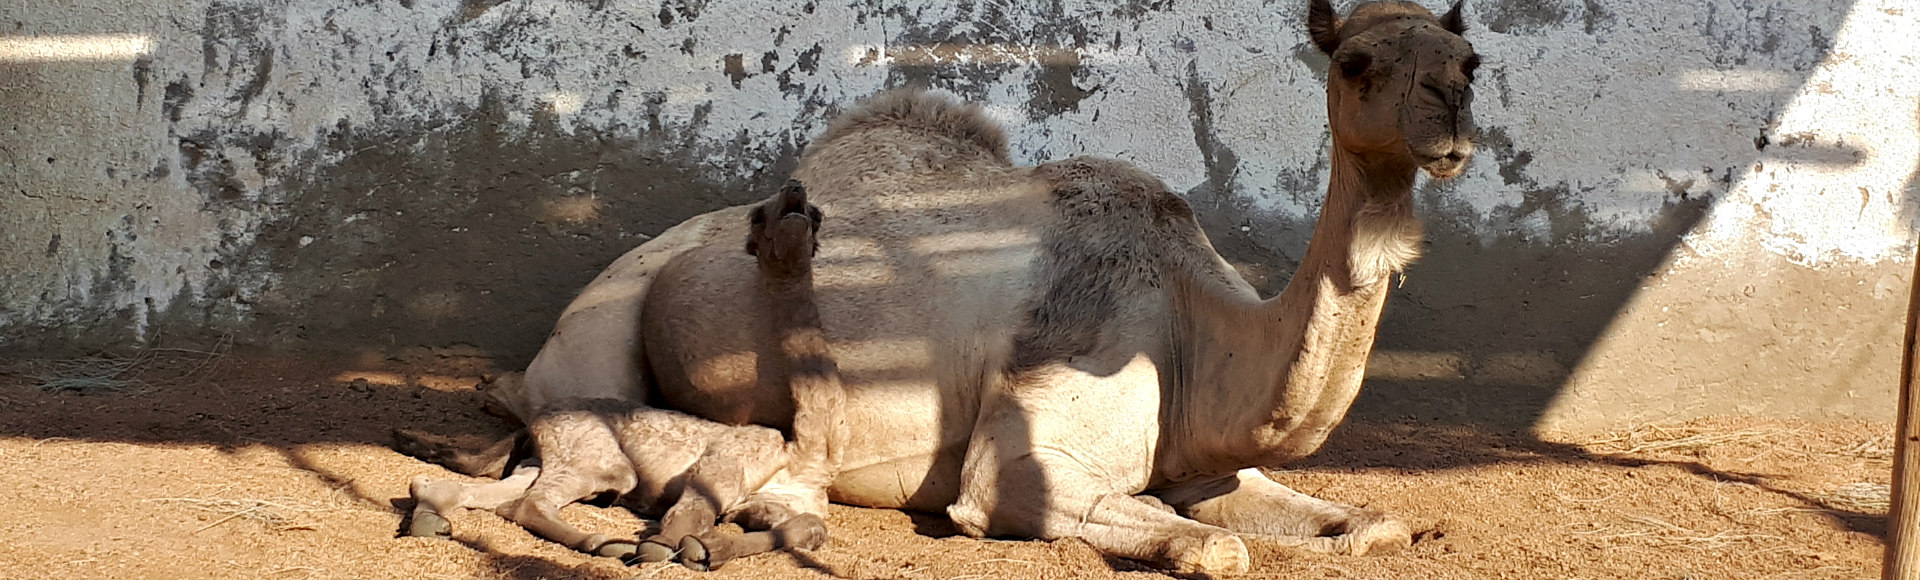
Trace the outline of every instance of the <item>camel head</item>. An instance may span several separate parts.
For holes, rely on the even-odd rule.
[[[1336,148],[1358,156],[1364,163],[1423,168],[1436,179],[1459,176],[1471,156],[1474,130],[1470,115],[1471,83],[1479,58],[1463,35],[1462,0],[1458,0],[1447,14],[1438,17],[1416,3],[1400,1],[1365,2],[1344,18],[1338,17],[1329,0],[1311,0],[1307,27],[1315,44],[1332,59],[1328,78],[1329,122]]]
[[[818,207],[808,203],[804,186],[798,180],[788,180],[775,196],[749,210],[750,231],[745,244],[745,252],[757,256],[762,267],[782,275],[793,275],[807,271],[818,248],[817,231],[823,219],[823,213]]]

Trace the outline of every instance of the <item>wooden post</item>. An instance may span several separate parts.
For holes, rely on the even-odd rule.
[[[1891,497],[1886,537],[1886,552],[1883,573],[1883,580],[1920,580],[1920,518],[1920,469],[1920,439],[1920,422],[1916,422],[1916,414],[1920,414],[1920,396],[1916,396],[1917,381],[1916,372],[1916,329],[1920,327],[1920,257],[1916,257],[1915,274],[1906,321],[1898,402]]]

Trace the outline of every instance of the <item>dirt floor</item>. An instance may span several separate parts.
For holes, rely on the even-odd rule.
[[[757,556],[704,576],[669,563],[632,567],[568,551],[483,511],[456,515],[454,541],[396,537],[405,511],[408,480],[419,473],[452,478],[444,470],[389,450],[389,428],[400,426],[453,435],[487,436],[505,429],[503,421],[483,413],[461,360],[329,364],[187,351],[149,351],[134,359],[0,361],[0,491],[1,578],[303,578],[898,578],[914,580],[1166,577],[1137,563],[1106,559],[1081,542],[985,541],[958,537],[944,518],[834,505],[829,524],[835,538],[818,552]],[[1397,555],[1334,558],[1255,545],[1253,578],[1800,579],[1877,577],[1889,471],[1891,425],[1720,418],[1604,434],[1543,436],[1413,424],[1354,424],[1341,428],[1320,455],[1273,476],[1303,492],[1398,513],[1422,532],[1420,542]],[[620,509],[575,505],[564,514],[584,528],[630,535],[647,524]],[[445,374],[399,374],[379,369],[432,367]]]

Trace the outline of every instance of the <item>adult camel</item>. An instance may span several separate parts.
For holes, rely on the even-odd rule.
[[[849,436],[829,496],[852,505],[945,512],[966,534],[1079,539],[1109,554],[1192,570],[1239,572],[1250,566],[1243,538],[1257,536],[1331,552],[1366,554],[1409,544],[1407,526],[1377,511],[1320,500],[1272,482],[1256,469],[1306,457],[1320,446],[1356,396],[1392,274],[1416,258],[1421,237],[1410,194],[1418,171],[1443,179],[1459,175],[1471,155],[1470,84],[1477,58],[1466,39],[1459,4],[1440,17],[1411,2],[1367,2],[1341,19],[1327,0],[1310,0],[1308,26],[1313,42],[1332,58],[1326,96],[1333,147],[1330,184],[1305,257],[1284,292],[1264,301],[1214,250],[1185,202],[1154,177],[1123,161],[1082,157],[1024,168],[1008,161],[1004,133],[975,108],[917,92],[885,92],[839,118],[807,148],[795,173],[829,216],[815,268],[820,313],[842,372]],[[645,398],[713,421],[792,428],[795,408],[786,383],[757,363],[747,329],[766,317],[752,258],[738,251],[747,226],[735,207],[692,218],[618,259],[569,306],[542,351],[502,398],[518,417],[531,418],[547,403],[563,397]],[[760,501],[818,506],[818,488],[775,481]]]

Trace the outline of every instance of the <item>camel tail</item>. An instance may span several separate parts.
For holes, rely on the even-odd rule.
[[[1011,165],[1008,155],[1008,139],[1002,127],[974,104],[960,103],[916,89],[894,89],[879,93],[865,100],[855,109],[839,116],[809,148],[817,150],[830,147],[842,140],[878,130],[901,129],[944,137],[963,147],[975,148],[1003,164]]]

